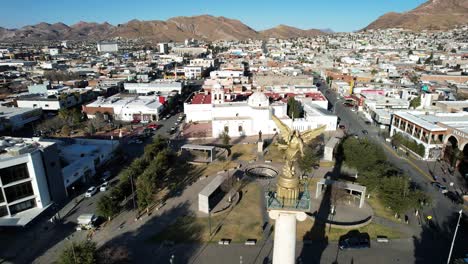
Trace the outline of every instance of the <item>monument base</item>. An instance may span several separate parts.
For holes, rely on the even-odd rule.
[[[264,144],[263,140],[261,140],[257,142],[257,149],[258,153],[263,153],[263,150]]]

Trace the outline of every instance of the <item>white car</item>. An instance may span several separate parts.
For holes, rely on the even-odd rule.
[[[97,190],[98,189],[94,186],[91,187],[86,191],[85,196],[86,198],[90,198],[91,197],[95,194],[96,194]]]
[[[109,183],[107,181],[105,182],[101,185],[99,190],[102,192],[107,191],[109,187]]]

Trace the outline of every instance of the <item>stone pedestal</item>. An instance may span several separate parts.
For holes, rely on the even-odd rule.
[[[259,153],[263,153],[263,151],[264,143],[262,139],[260,142],[259,140],[257,144],[258,148],[257,150],[258,152]]]

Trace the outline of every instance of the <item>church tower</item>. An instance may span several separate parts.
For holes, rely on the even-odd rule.
[[[216,83],[213,87],[211,94],[212,98],[212,103],[215,104],[220,104],[224,103],[224,100],[225,96],[223,87],[218,83]]]

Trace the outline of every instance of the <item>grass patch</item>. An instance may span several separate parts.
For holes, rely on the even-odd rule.
[[[167,240],[177,243],[188,242],[202,242],[217,241],[222,238],[232,239],[233,242],[243,242],[247,239],[255,239],[260,240],[262,236],[262,218],[259,200],[261,196],[261,190],[256,184],[252,183],[243,188],[243,198],[235,208],[231,212],[227,212],[221,215],[211,216],[211,223],[212,231],[218,230],[216,234],[210,240],[208,218],[204,217],[197,217],[193,215],[180,217],[173,223],[160,233],[152,237],[149,241],[158,243]]]
[[[374,212],[374,215],[390,220],[397,223],[401,223],[394,217],[395,213],[390,209],[385,207],[381,202],[376,196],[371,196],[371,198],[367,199],[366,200],[366,201],[372,208]]]
[[[253,160],[257,158],[256,151],[255,153],[257,145],[255,144],[236,144],[231,147],[231,154],[229,158],[232,160],[236,160],[249,161]]]
[[[278,148],[277,144],[273,143],[268,147],[268,151],[265,156],[264,155],[265,160],[270,160],[275,163],[284,162],[284,155],[283,151]]]
[[[297,223],[296,235],[298,240],[320,240],[324,237],[328,237],[328,241],[338,241],[340,237],[348,233],[351,229],[343,229],[331,228],[331,230],[327,224],[324,229],[325,229],[323,234],[323,227],[320,231],[312,227],[314,223],[312,219],[307,219],[306,221]],[[352,230],[358,230],[362,233],[368,233],[371,239],[374,239],[378,236],[386,236],[391,239],[395,239],[403,237],[403,234],[395,230],[385,226],[376,223],[372,223],[364,227],[353,229]]]
[[[334,161],[320,161],[319,163],[320,167],[325,167],[329,168],[334,167],[335,163]]]

